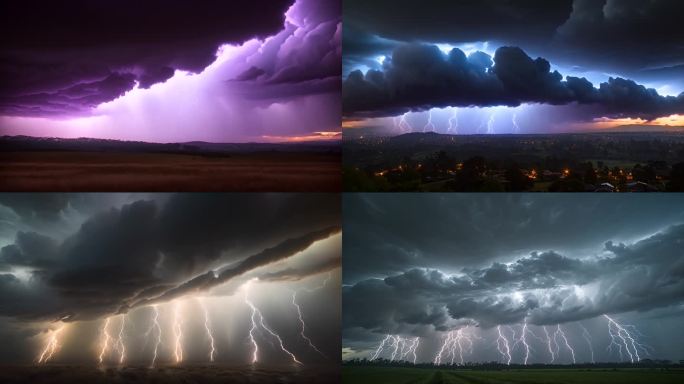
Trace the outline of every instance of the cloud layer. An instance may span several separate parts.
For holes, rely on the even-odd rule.
[[[339,203],[333,195],[207,195],[181,195],[138,200],[105,210],[84,219],[75,232],[58,239],[36,232],[18,231],[14,241],[0,249],[0,282],[0,315],[29,320],[85,320],[122,312],[153,299],[157,302],[163,302],[182,295],[209,288],[294,255],[309,247],[314,241],[328,238],[339,230]],[[32,218],[38,212],[45,212],[46,220],[59,220],[64,211],[63,205],[46,202],[43,195],[21,197],[15,195],[0,202],[15,213],[15,226],[26,217]],[[320,273],[321,269],[305,264],[290,273],[292,279],[311,273]],[[214,280],[212,284],[188,288],[191,283],[208,275]],[[80,198],[75,195],[66,195],[66,205]],[[27,211],[27,206],[36,207]]]
[[[414,196],[382,199],[368,195],[361,197],[346,197],[345,207],[351,214],[344,228],[352,228],[359,221],[367,223],[357,230],[345,231],[344,248],[345,282],[343,293],[343,323],[345,338],[359,341],[376,339],[371,334],[396,334],[422,337],[468,325],[490,328],[497,325],[527,323],[538,325],[552,325],[591,319],[605,313],[613,314],[671,308],[675,311],[684,301],[684,260],[680,249],[684,238],[684,220],[681,197],[674,196],[662,202],[648,197],[628,204],[628,199],[608,199],[598,196],[582,198],[563,196],[519,196],[508,198],[483,195],[477,197]],[[417,208],[397,212],[395,203]]]
[[[358,70],[350,73],[343,85],[343,97],[344,113],[348,116],[390,116],[412,111],[428,110],[432,108],[505,106],[514,107],[527,103],[535,103],[555,105],[577,104],[592,105],[592,112],[595,116],[654,118],[684,112],[684,92],[677,97],[659,95],[657,91],[623,78],[612,78],[596,87],[587,79],[571,76],[565,77],[556,70],[552,70],[549,62],[542,58],[532,59],[519,47],[499,47],[492,58],[481,50],[467,55],[457,47],[445,54],[436,45],[422,44],[406,44],[396,48],[390,57],[385,59],[382,70],[370,70],[365,74]]]

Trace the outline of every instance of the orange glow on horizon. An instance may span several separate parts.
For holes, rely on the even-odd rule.
[[[652,126],[675,127],[679,127],[684,126],[684,115],[674,114],[672,115],[658,118],[651,121],[639,118],[622,118],[614,119],[605,117],[593,119],[593,123],[587,124],[592,128],[596,128],[600,129],[613,128],[626,125],[645,125]]]
[[[298,136],[274,136],[266,135],[260,136],[263,140],[274,143],[280,142],[291,143],[301,142],[318,141],[336,141],[341,140],[342,136],[342,132],[332,131],[322,131],[318,132],[314,132],[312,135]]]

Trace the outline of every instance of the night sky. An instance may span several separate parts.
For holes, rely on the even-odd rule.
[[[70,0],[59,4],[40,1],[5,2],[0,6],[2,43],[0,73],[3,83],[0,93],[0,133],[14,135],[106,138],[162,142],[199,140],[218,142],[317,140],[334,138],[340,119],[341,4],[339,0],[261,0],[238,2],[212,0],[196,1],[171,0],[98,2]]]
[[[633,1],[595,0],[438,1],[374,1],[350,0],[344,2],[343,104],[346,128],[375,127],[379,131],[392,134],[428,131],[459,134],[564,132],[632,125],[684,125],[684,34],[679,17],[684,11],[682,3],[676,0]]]
[[[253,362],[253,346],[249,337],[251,312],[247,299],[261,312],[265,326],[282,336],[283,344],[304,364],[330,364],[340,351],[340,271],[341,255],[340,208],[339,195],[301,194],[2,194],[0,198],[0,339],[0,364],[37,362],[55,334],[58,347],[48,362],[114,366],[129,365],[151,366],[156,345],[158,356],[155,364],[197,362],[210,363],[210,340],[205,326],[213,330],[215,362],[243,366]],[[264,367],[282,364],[295,364],[263,327],[257,327],[253,333],[259,347],[258,363]],[[318,352],[300,335],[301,327],[293,298],[295,293],[308,336]],[[180,338],[183,359],[176,360],[176,330],[183,334]],[[115,342],[120,333],[123,347]],[[104,330],[112,337],[107,344]]]
[[[468,350],[463,339],[464,361],[507,361],[497,350],[498,326],[510,343],[512,363],[523,363],[525,352],[520,341],[522,327],[527,324],[531,363],[551,363],[544,328],[553,336],[559,326],[574,349],[576,362],[630,361],[624,350],[621,358],[616,346],[611,350],[607,315],[620,324],[634,326],[627,328],[645,347],[639,350],[640,358],[684,359],[684,336],[680,330],[684,317],[684,267],[682,253],[684,237],[684,199],[680,196],[537,195],[457,194],[348,194],[344,196],[343,285],[343,358],[370,358],[383,339],[390,335],[408,340],[418,337],[417,362],[433,362],[449,332],[461,332],[473,340],[472,350]],[[560,352],[553,346],[555,363],[572,363],[572,357],[559,335]],[[386,345],[379,357],[390,359],[393,348]],[[585,328],[590,338],[593,354],[583,334]]]

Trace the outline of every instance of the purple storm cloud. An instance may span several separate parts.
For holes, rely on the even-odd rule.
[[[0,133],[7,135],[104,138],[161,142],[202,140],[215,142],[282,141],[334,138],[340,129],[341,45],[341,5],[339,0],[298,0],[294,1],[252,1],[248,5],[214,1],[192,2],[191,6],[181,1],[154,1],[128,7],[119,1],[116,7],[92,6],[77,0],[60,7],[41,4],[3,5],[3,41],[1,75],[8,80],[0,93]]]

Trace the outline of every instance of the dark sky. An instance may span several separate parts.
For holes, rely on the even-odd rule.
[[[347,348],[346,357],[366,357],[387,334],[421,338],[420,361],[432,361],[446,332],[464,329],[480,337],[469,360],[500,360],[496,347],[496,326],[512,327],[519,336],[522,323],[527,322],[536,335],[543,335],[543,326],[564,328],[578,349],[578,356],[589,361],[588,350],[580,330],[584,325],[594,338],[596,355],[602,361],[617,361],[618,355],[607,353],[608,333],[604,313],[636,326],[644,335],[642,341],[652,347],[652,357],[676,359],[684,357],[681,341],[669,340],[678,330],[684,315],[684,260],[681,246],[684,241],[684,199],[680,196],[608,196],[460,194],[353,194],[344,197],[343,292],[343,346]],[[542,345],[536,344],[533,361],[549,362]],[[522,351],[516,348],[514,358],[518,362]]]
[[[89,136],[166,141],[179,140],[270,141],[315,135],[315,131],[329,131],[338,129],[341,46],[341,5],[339,0],[260,0],[245,2],[208,0],[99,1],[70,0],[58,3],[36,1],[4,2],[1,6],[0,38],[2,42],[0,73],[4,83],[0,94],[0,129],[6,133],[42,136]],[[299,118],[293,116],[292,109],[298,110]],[[242,118],[234,117],[239,109]]]
[[[678,16],[684,12],[683,4],[676,0],[607,0],[437,1],[351,1],[344,2],[345,24],[343,70],[344,75],[343,94],[344,113],[347,118],[384,117],[451,107],[516,107],[534,104],[554,105],[556,114],[572,114],[571,120],[555,119],[560,123],[582,122],[598,118],[651,120],[684,113],[684,35]],[[509,128],[518,128],[508,115]],[[540,127],[529,127],[533,122],[525,121],[529,131]],[[549,113],[538,109],[537,114]]]
[[[339,322],[339,305],[331,305],[331,298],[339,297],[340,235],[340,208],[338,195],[309,194],[1,194],[0,199],[0,332],[4,342],[0,350],[0,362],[29,362],[34,360],[54,331],[64,326],[62,346],[54,361],[95,364],[105,320],[111,319],[110,333],[116,334],[126,313],[128,325],[123,332],[130,362],[148,363],[152,355],[150,334],[154,305],[158,306],[162,340],[159,362],[170,362],[173,347],[172,322],[176,307],[180,305],[186,336],[184,361],[206,361],[207,338],[203,322],[202,305],[207,309],[216,337],[219,361],[236,364],[247,363],[252,352],[248,338],[250,311],[245,300],[247,280],[260,279],[249,284],[248,297],[263,314],[267,325],[281,334],[286,345],[306,363],[326,361],[300,337],[297,311],[291,300],[295,290],[311,338],[326,355],[339,354],[339,328],[330,326]],[[267,346],[273,342],[262,328],[257,337],[262,349],[260,361],[268,364],[286,362],[288,356]],[[326,315],[313,316],[326,307]]]

